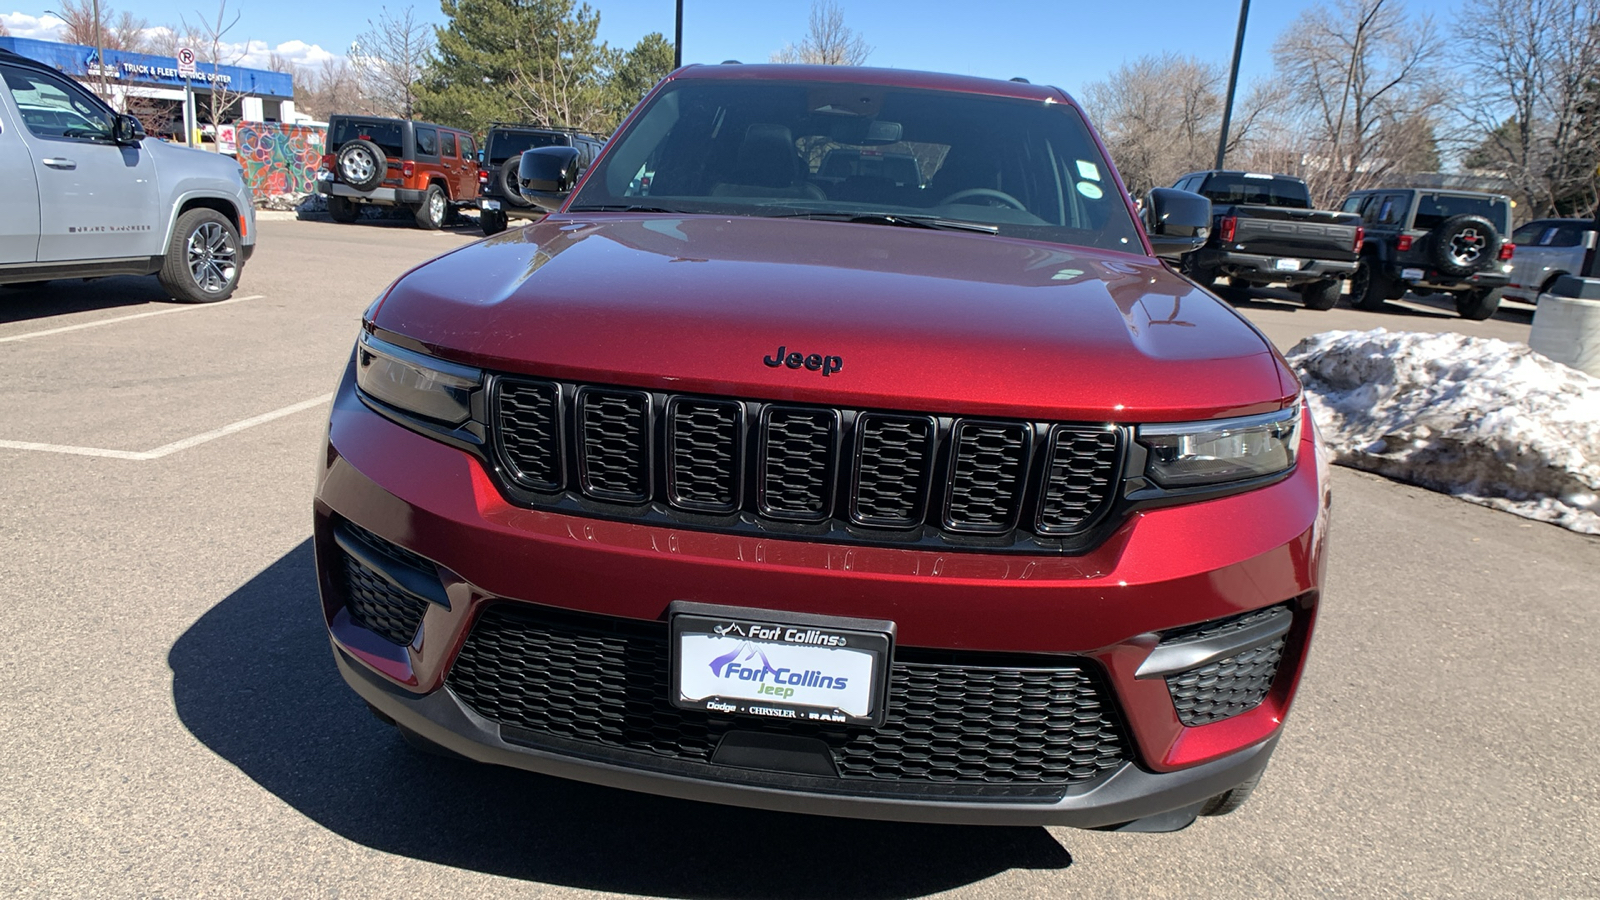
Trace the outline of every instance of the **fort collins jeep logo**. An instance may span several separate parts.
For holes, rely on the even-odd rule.
[[[799,352],[789,352],[786,345],[781,345],[774,355],[762,357],[766,366],[774,368],[785,366],[791,369],[803,368],[813,371],[820,371],[825,378],[842,369],[842,356],[825,356],[818,354],[803,354]]]

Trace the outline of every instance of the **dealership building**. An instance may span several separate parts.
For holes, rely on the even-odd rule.
[[[181,134],[187,83],[175,58],[105,49],[102,57],[93,47],[23,38],[0,36],[0,47],[52,66],[96,90],[103,81],[111,104],[124,110],[163,113],[175,124],[172,134]],[[296,122],[304,118],[294,112],[292,76],[285,73],[200,62],[187,82],[194,96],[193,122],[207,122],[214,85],[230,102],[230,111],[223,117],[228,121]]]

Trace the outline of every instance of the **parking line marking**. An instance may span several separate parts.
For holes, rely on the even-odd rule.
[[[146,451],[132,451],[20,441],[0,440],[0,449],[9,449],[141,461],[153,460],[327,403],[333,398],[332,392],[236,422]]]
[[[215,303],[183,305],[165,309],[81,323],[73,325],[1,337],[0,343],[4,343],[24,340],[69,332],[127,321],[179,312],[214,308],[261,298],[265,295],[249,295]]]

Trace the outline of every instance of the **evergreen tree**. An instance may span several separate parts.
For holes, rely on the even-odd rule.
[[[568,0],[441,0],[446,23],[437,29],[436,57],[418,90],[417,108],[421,117],[481,133],[495,120],[609,132],[639,97],[671,68],[670,46],[660,34],[647,35],[631,52],[614,51],[597,38],[600,14],[585,3]]]

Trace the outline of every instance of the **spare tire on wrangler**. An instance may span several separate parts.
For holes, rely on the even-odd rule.
[[[1430,232],[1428,253],[1430,262],[1440,271],[1453,276],[1465,276],[1489,267],[1497,258],[1503,241],[1491,222],[1481,215],[1464,214],[1448,218]]]
[[[344,143],[336,155],[336,172],[345,183],[358,190],[366,191],[377,187],[383,180],[387,167],[387,159],[381,148],[373,142],[365,139],[358,139]]]
[[[512,156],[505,161],[498,170],[497,179],[506,203],[513,206],[525,208],[531,206],[531,202],[520,193],[518,182],[520,163],[520,156]]]

